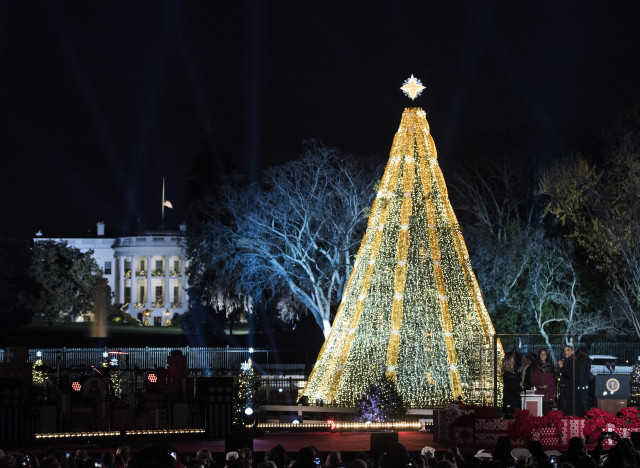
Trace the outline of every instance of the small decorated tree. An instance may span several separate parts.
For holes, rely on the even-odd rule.
[[[397,389],[395,381],[383,374],[381,378],[374,384],[368,386],[365,391],[355,403],[356,412],[355,416],[355,420],[359,422],[390,422],[403,419],[406,414],[406,408],[403,400]]]
[[[630,399],[629,403],[633,406],[640,406],[640,359],[635,365],[633,370],[630,376]]]
[[[234,427],[239,428],[246,426],[251,426],[258,420],[262,413],[262,408],[264,401],[263,393],[260,389],[260,383],[259,378],[252,364],[251,358],[247,361],[242,363],[240,371],[234,380],[233,409],[233,423]]]

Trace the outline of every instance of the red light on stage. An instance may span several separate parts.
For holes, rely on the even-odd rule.
[[[82,387],[81,383],[77,381],[73,381],[71,385],[71,387],[74,391],[78,392],[81,391]]]
[[[158,379],[158,377],[153,373],[149,373],[147,377],[148,381],[152,383],[156,383]]]
[[[336,424],[334,420],[327,420],[326,422],[330,427],[331,430],[335,430],[336,426]]]

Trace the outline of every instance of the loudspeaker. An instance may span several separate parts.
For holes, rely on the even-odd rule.
[[[376,458],[381,455],[385,452],[387,448],[391,443],[398,442],[398,432],[372,432],[370,435],[370,451],[372,455]]]
[[[228,435],[225,439],[225,452],[235,451],[242,448],[250,448],[253,452],[253,438],[251,434],[239,433],[233,433]]]
[[[233,417],[233,378],[199,378],[196,383],[196,396],[199,398],[204,398],[206,407],[206,422],[205,424],[208,436],[214,438],[222,438],[231,433]]]

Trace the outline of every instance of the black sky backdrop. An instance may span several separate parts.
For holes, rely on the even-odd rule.
[[[261,168],[295,158],[303,151],[303,139],[314,138],[376,163],[386,159],[404,107],[418,105],[426,110],[446,178],[459,165],[490,152],[519,151],[542,157],[559,157],[576,150],[589,151],[600,130],[640,97],[640,2],[566,1],[517,2],[461,1],[457,2],[209,1],[47,1],[0,2],[0,148],[3,166],[0,187],[0,235],[28,238],[41,228],[45,235],[75,235],[95,229],[95,221],[105,220],[108,229],[128,229],[139,218],[149,229],[159,226],[162,178],[167,180],[166,196],[176,208],[167,212],[167,228],[183,221],[188,163],[213,131],[228,155],[222,165],[257,180]],[[398,89],[411,73],[422,80],[428,89],[413,103]]]

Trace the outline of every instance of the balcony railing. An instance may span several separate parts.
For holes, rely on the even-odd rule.
[[[171,308],[182,308],[182,304],[181,302],[177,302],[175,303],[171,303]]]
[[[181,272],[182,271],[173,269],[171,270],[170,271],[170,276],[173,277],[177,277],[181,276]]]
[[[135,302],[135,308],[140,309],[145,308],[146,304],[146,303],[141,302],[137,302],[136,304]]]
[[[143,270],[140,270],[136,272],[136,276],[143,276],[143,277],[147,275],[146,270],[142,269]]]
[[[164,301],[162,298],[152,303],[152,307],[155,308],[163,308],[164,306]]]
[[[164,276],[164,270],[162,269],[156,269],[152,271],[152,276]]]

